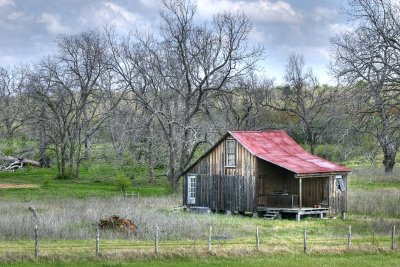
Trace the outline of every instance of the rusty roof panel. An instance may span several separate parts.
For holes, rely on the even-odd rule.
[[[236,139],[247,149],[253,154],[259,158],[298,174],[313,174],[320,173],[343,172],[350,172],[351,169],[329,161],[311,154],[306,151],[299,145],[283,130],[274,130],[270,131],[234,131],[228,132]]]

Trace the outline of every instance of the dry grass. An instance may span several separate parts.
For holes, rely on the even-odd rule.
[[[10,189],[14,188],[12,189],[23,188],[38,188],[41,186],[34,184],[15,184],[7,183],[4,183],[0,184],[0,189]]]
[[[379,215],[387,217],[400,217],[400,190],[396,189],[379,189],[375,190],[351,190],[348,195],[349,207],[349,211],[355,213],[366,215]]]

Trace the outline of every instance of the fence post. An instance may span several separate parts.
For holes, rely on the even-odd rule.
[[[210,252],[212,248],[212,226],[210,226],[209,229],[208,245],[208,251]]]
[[[351,234],[352,236],[351,229],[351,225],[349,225],[348,228],[348,235],[347,246],[348,250],[351,246]]]
[[[159,229],[157,224],[156,226],[155,241],[155,254],[158,254],[158,245],[159,233]]]
[[[304,226],[304,253],[307,253],[308,249],[307,244],[307,235],[306,226]]]
[[[100,253],[99,252],[99,240],[100,242],[99,228],[96,228],[96,248],[95,253],[96,257],[99,257]]]
[[[256,250],[259,251],[259,228],[260,227],[256,226]]]
[[[396,234],[395,235],[396,228],[395,230],[395,225],[393,225],[392,230],[392,239],[391,246],[391,250],[395,250],[396,248],[395,238]]]
[[[38,233],[38,225],[35,225],[35,258],[38,258],[39,254],[38,239],[39,238]]]

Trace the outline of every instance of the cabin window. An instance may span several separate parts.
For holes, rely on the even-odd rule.
[[[188,196],[187,203],[190,204],[195,204],[196,192],[196,176],[194,175],[188,175],[188,184],[187,182],[188,188]]]
[[[343,180],[342,175],[336,175],[337,187],[338,190],[343,191],[345,190],[345,186]]]
[[[229,167],[235,167],[236,165],[236,141],[232,139],[228,139],[227,141],[226,139],[226,166]]]

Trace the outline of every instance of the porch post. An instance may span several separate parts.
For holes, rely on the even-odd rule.
[[[299,206],[301,210],[302,208],[302,178],[299,178]]]

